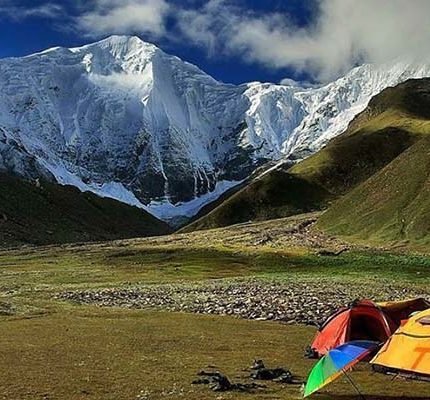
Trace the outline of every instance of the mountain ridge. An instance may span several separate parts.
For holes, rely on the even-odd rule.
[[[355,204],[355,198],[359,196],[361,188],[366,182],[371,180],[430,132],[430,114],[428,114],[430,78],[409,80],[393,88],[387,88],[371,100],[367,108],[355,117],[345,132],[333,139],[320,151],[293,166],[285,165],[277,168],[250,183],[207,214],[184,228],[184,232],[225,226],[245,222],[249,220],[263,220],[284,217],[328,208],[321,218],[320,224],[322,229],[326,229],[333,233],[353,235],[354,227],[373,226],[370,221],[361,221],[361,216],[368,213],[360,206],[365,205],[369,211],[373,209],[372,203],[362,200],[361,204]],[[352,207],[359,211],[347,211]],[[360,199],[366,197],[362,193]],[[351,223],[353,217],[355,224]]]
[[[389,66],[362,65],[338,80],[319,88],[301,88],[296,85],[278,85],[266,83],[253,83],[236,86],[219,82],[195,66],[135,37],[113,36],[99,42],[70,49],[57,47],[22,58],[0,59],[0,88],[4,95],[0,102],[0,170],[31,178],[41,177],[140,207],[165,220],[194,216],[204,206],[247,178],[259,167],[270,161],[279,161],[288,157],[303,158],[315,152],[344,130],[355,115],[364,109],[371,97],[385,88],[413,76],[430,75],[430,66],[399,63]]]

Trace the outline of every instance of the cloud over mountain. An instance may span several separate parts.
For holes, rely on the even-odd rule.
[[[339,76],[357,64],[364,62],[389,62],[397,58],[412,58],[420,60],[430,54],[430,30],[427,25],[430,12],[430,0],[306,0],[310,14],[305,23],[298,24],[297,19],[282,7],[257,11],[248,0],[106,0],[80,1],[40,0],[34,3],[26,0],[0,0],[0,16],[17,19],[37,16],[54,19],[63,18],[78,31],[95,38],[114,34],[140,34],[148,39],[172,44],[185,40],[187,45],[204,49],[209,56],[238,57],[249,63],[257,63],[272,69],[294,68],[298,72],[304,71],[320,81],[326,81]]]
[[[239,54],[246,60],[261,63],[272,68],[294,67],[299,70],[312,71],[317,78],[325,80],[338,76],[360,62],[385,62],[404,57],[421,58],[430,54],[430,32],[427,21],[430,10],[430,2],[426,0],[407,1],[403,0],[321,0],[315,3],[317,10],[311,23],[307,26],[299,26],[287,15],[279,13],[259,14],[238,6],[235,1],[212,0],[198,9],[184,11],[180,14],[178,25],[183,35],[196,44],[208,48],[210,55],[218,51]]]
[[[125,33],[136,32],[149,34],[157,37],[165,35],[165,19],[171,6],[164,0],[96,0],[91,7],[77,18],[77,26],[92,36],[116,33]]]

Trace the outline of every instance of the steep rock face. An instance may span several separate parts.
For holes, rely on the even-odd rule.
[[[363,110],[373,95],[408,78],[430,76],[430,66],[403,64],[358,67],[334,83],[315,89],[306,89],[296,85],[279,85],[255,83],[236,86],[218,82],[194,66],[166,53],[136,37],[114,36],[99,42],[74,49],[56,48],[26,57],[0,60],[0,169],[28,177],[40,176],[146,208],[164,219],[195,214],[203,205],[248,176],[257,167],[268,161],[276,161],[289,157],[302,158],[318,150],[329,140],[343,131],[355,115]]]

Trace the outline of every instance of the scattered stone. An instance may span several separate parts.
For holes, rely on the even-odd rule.
[[[297,227],[297,231],[302,231],[311,226],[317,221],[317,218],[311,218],[306,220],[305,220],[298,224]]]
[[[257,380],[270,380],[276,382],[290,384],[302,383],[296,381],[291,371],[287,370],[283,368],[278,368],[270,369],[265,367],[263,360],[254,360],[253,366],[252,364],[251,369],[250,378]]]
[[[7,302],[0,301],[0,315],[3,316],[11,316],[15,314],[16,312],[15,308],[11,303]]]
[[[304,357],[310,359],[318,359],[319,357],[319,355],[317,351],[310,346],[307,346],[304,353]]]
[[[277,382],[287,384],[297,384],[300,382],[296,382],[293,375],[290,371],[286,371],[288,372],[282,374],[278,377],[272,380],[275,382]],[[300,383],[301,385],[301,382]]]
[[[430,297],[430,290],[418,289],[412,285],[406,288],[392,283],[379,284],[375,282],[366,285],[350,283],[345,285],[329,279],[309,280],[277,280],[251,278],[247,279],[225,279],[211,282],[151,285],[128,285],[123,287],[93,291],[71,291],[58,294],[57,298],[83,304],[93,304],[104,307],[120,307],[136,309],[147,308],[155,308],[169,311],[205,314],[230,315],[246,319],[266,321],[278,321],[289,324],[302,324],[320,326],[333,312],[359,298],[368,298],[378,301],[390,301],[416,297]]]
[[[268,235],[264,235],[264,236],[255,241],[254,244],[256,246],[264,245],[272,241],[274,239]]]

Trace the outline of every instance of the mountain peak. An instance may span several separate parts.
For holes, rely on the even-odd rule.
[[[124,54],[145,52],[148,53],[153,53],[160,50],[158,47],[151,43],[145,42],[140,38],[136,36],[128,35],[113,35],[106,38],[96,42],[80,47],[69,49],[74,52],[79,52],[85,50],[96,48],[107,49],[113,54],[119,56],[123,56]]]
[[[70,52],[77,54],[82,53],[92,52],[97,49],[111,53],[115,58],[119,59],[131,54],[137,56],[146,55],[150,56],[161,51],[157,46],[151,43],[143,41],[142,39],[137,36],[129,35],[112,35],[103,39],[86,45],[69,48],[60,46],[50,48],[25,56],[25,58],[31,58],[35,56],[39,56],[52,54],[59,55]]]
[[[144,47],[152,47],[157,48],[153,43],[146,42],[139,37],[134,35],[112,35],[94,43],[92,45],[119,46]]]

